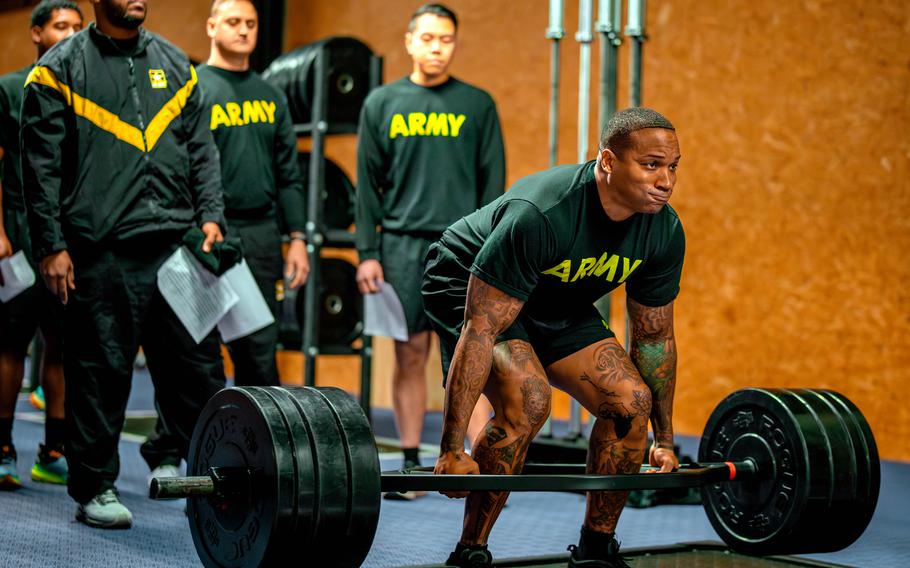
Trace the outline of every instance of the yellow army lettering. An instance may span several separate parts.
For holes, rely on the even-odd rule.
[[[617,283],[623,283],[641,263],[642,259],[632,259],[604,252],[599,259],[592,257],[581,259],[578,268],[572,276],[572,261],[567,259],[542,273],[555,276],[565,283],[569,283],[588,276],[603,277],[610,282],[614,282],[621,258],[622,262],[622,274]]]
[[[433,113],[413,112],[406,115],[397,112],[391,117],[389,132],[389,137],[393,139],[399,136],[405,137],[416,136],[429,136],[458,137],[462,126],[467,118],[464,114],[442,113]]]
[[[258,123],[275,123],[276,103],[272,101],[254,100],[253,101],[229,102],[222,105],[217,103],[212,106],[211,112],[210,129],[213,131],[220,127],[243,126]]]

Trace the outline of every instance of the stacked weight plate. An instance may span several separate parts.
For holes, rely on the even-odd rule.
[[[251,468],[253,472],[249,495],[240,497],[187,500],[192,538],[203,564],[208,567],[230,567],[272,565],[297,557],[304,566],[360,566],[368,552],[378,523],[380,491],[379,462],[369,425],[356,401],[340,389],[280,388],[247,387],[223,390],[209,402],[198,421],[188,459],[188,475],[206,475],[210,466]]]
[[[829,552],[845,548],[858,538],[870,521],[877,501],[880,482],[880,464],[874,440],[867,422],[855,406],[839,393],[802,389],[745,389],[732,394],[719,404],[708,420],[699,451],[699,461],[733,461],[750,455],[757,463],[761,476],[756,481],[714,484],[703,488],[703,499],[710,521],[723,540],[732,548],[743,553],[761,555]]]

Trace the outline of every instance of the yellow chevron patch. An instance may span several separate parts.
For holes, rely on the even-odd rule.
[[[162,107],[153,118],[144,132],[132,125],[125,122],[117,115],[72,91],[70,87],[59,81],[55,75],[48,67],[36,66],[30,73],[24,85],[35,83],[49,87],[59,92],[68,106],[72,108],[75,114],[85,119],[99,128],[113,135],[118,139],[131,145],[144,152],[151,152],[172,121],[180,114],[197,83],[197,76],[195,70],[191,65],[191,78]],[[150,70],[149,75],[154,87],[153,72],[158,70]],[[167,81],[162,70],[160,80]]]

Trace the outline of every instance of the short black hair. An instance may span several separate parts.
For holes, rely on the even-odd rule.
[[[408,31],[413,32],[416,27],[416,20],[421,16],[427,14],[431,14],[441,18],[446,18],[451,20],[456,31],[458,24],[457,17],[453,11],[444,5],[436,3],[428,3],[419,7],[413,14],[408,25]]]
[[[600,143],[600,149],[608,148],[617,155],[629,147],[631,133],[639,130],[651,128],[660,128],[675,131],[675,128],[667,118],[653,109],[641,107],[632,107],[620,111],[614,114],[605,126],[601,134]]]
[[[69,0],[43,0],[32,10],[30,21],[30,26],[36,26],[43,28],[52,17],[55,10],[59,10],[66,9],[75,11],[79,14],[80,18],[84,20],[84,16],[81,10],[75,1]]]

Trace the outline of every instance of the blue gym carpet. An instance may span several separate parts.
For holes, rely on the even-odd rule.
[[[74,521],[75,506],[62,487],[31,482],[28,473],[43,435],[42,416],[23,399],[19,402],[13,437],[19,453],[19,471],[25,486],[16,492],[0,492],[0,567],[173,568],[202,566],[195,553],[181,501],[158,502],[147,499],[146,478],[148,471],[138,452],[139,440],[125,437],[120,445],[122,467],[118,485],[124,504],[134,513],[134,527],[128,531],[109,531],[90,528]],[[409,502],[383,501],[377,536],[364,566],[371,568],[439,564],[445,559],[459,536],[463,503],[433,493],[424,498]],[[556,493],[513,493],[491,536],[490,549],[496,560],[524,557],[565,554],[567,544],[576,542],[584,508],[583,495]],[[910,464],[885,462],[882,469],[882,489],[877,511],[867,531],[856,543],[844,551],[805,557],[838,565],[882,568],[907,566],[910,550],[908,527],[910,504]],[[700,505],[674,505],[624,511],[617,531],[624,548],[660,547],[679,543],[718,540]],[[131,413],[148,413],[153,408],[151,384],[145,372],[136,372],[129,409]],[[378,436],[395,437],[391,411],[374,410],[374,426]],[[440,415],[429,414],[424,440],[430,445],[439,438]],[[697,439],[681,438],[683,454],[696,455]],[[384,470],[399,467],[398,455],[387,455],[382,460]],[[422,458],[426,465],[432,464],[434,457],[429,445]],[[300,550],[302,560],[308,551]]]

